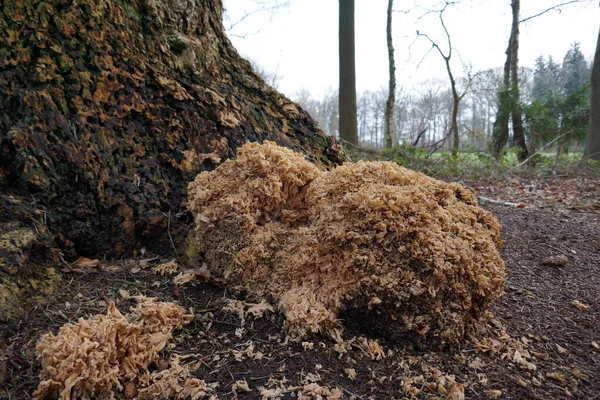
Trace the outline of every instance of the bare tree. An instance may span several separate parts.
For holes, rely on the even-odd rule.
[[[389,75],[388,98],[386,103],[385,116],[385,148],[392,148],[394,141],[394,123],[395,91],[396,93],[395,64],[392,31],[392,20],[393,0],[388,0],[387,19],[387,27],[386,31],[387,37],[387,43],[389,66]]]
[[[268,15],[270,20],[281,13],[289,7],[290,0],[248,0],[244,1],[236,0],[224,0],[223,4],[224,8],[223,19],[223,24],[228,36],[232,36],[245,38],[249,35],[258,33],[261,29],[250,31],[244,29],[247,25],[244,24],[258,15]],[[240,10],[242,13],[231,13],[231,9]],[[235,8],[233,5],[235,2]]]
[[[268,70],[260,64],[260,63],[253,59],[249,59],[250,64],[256,73],[269,85],[275,89],[278,89],[282,76],[278,75],[277,71],[273,72]]]
[[[584,152],[584,158],[587,159],[600,160],[600,31],[599,34],[592,67],[591,84],[590,109],[589,116],[589,130],[587,136]]]
[[[353,146],[358,146],[357,119],[356,96],[355,46],[354,2],[354,0],[339,0],[339,78],[340,82],[339,87],[339,128],[341,140]]]
[[[448,48],[447,53],[444,53],[438,44],[434,41],[426,34],[417,31],[417,35],[425,37],[437,51],[443,59],[445,64],[451,87],[453,103],[451,118],[450,130],[448,136],[452,138],[452,154],[455,155],[458,153],[460,139],[458,127],[458,113],[460,101],[462,100],[468,91],[472,79],[468,73],[469,78],[463,92],[459,94],[455,78],[450,65],[453,50],[450,35],[448,31],[443,18],[443,14],[449,5],[454,3],[446,1],[443,8],[438,12],[440,21],[446,36]]]

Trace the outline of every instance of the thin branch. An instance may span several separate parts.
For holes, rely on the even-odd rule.
[[[449,48],[448,57],[446,58],[450,59],[452,54],[452,50],[451,37],[448,31],[445,23],[443,17],[443,12],[445,11],[449,4],[450,3],[446,2],[443,8],[439,13],[439,18],[442,26],[447,38],[448,44],[448,50]]]
[[[559,10],[560,12],[560,7],[568,5],[575,3],[579,3],[584,1],[582,0],[572,0],[559,4],[555,5],[546,9],[545,10],[533,15],[523,19],[518,22],[522,23],[532,19],[540,16],[546,13],[555,10]]]
[[[563,137],[569,134],[574,133],[572,132],[574,131],[570,130],[555,138],[555,139],[549,142],[532,155],[519,164],[511,168],[507,171],[507,173],[511,171],[516,168],[520,167],[529,161],[535,156],[541,153],[544,149]]]
[[[421,33],[418,31],[416,32],[417,36],[422,36],[429,40],[432,45],[432,48],[436,48],[439,53],[445,60],[448,60],[448,56],[445,55],[441,49],[427,34]]]

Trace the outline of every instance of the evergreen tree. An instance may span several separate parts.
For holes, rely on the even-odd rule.
[[[562,70],[563,93],[565,97],[567,97],[575,93],[583,86],[589,84],[590,78],[590,68],[583,54],[580,49],[580,44],[577,42],[573,43],[563,59]]]

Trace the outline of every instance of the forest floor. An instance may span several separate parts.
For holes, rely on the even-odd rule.
[[[302,343],[286,342],[282,315],[269,312],[261,318],[243,317],[223,309],[233,297],[224,288],[209,283],[175,286],[170,279],[156,275],[149,268],[160,263],[147,252],[145,258],[109,263],[112,267],[100,272],[65,273],[61,291],[39,301],[33,310],[13,329],[8,338],[0,338],[0,349],[5,359],[5,381],[0,383],[0,398],[29,399],[37,386],[40,367],[35,358],[35,343],[44,332],[56,332],[62,324],[105,311],[109,300],[124,312],[132,301],[123,298],[123,290],[132,295],[140,294],[177,302],[187,308],[192,307],[197,318],[173,336],[174,346],[162,355],[167,360],[172,353],[200,355],[196,376],[210,384],[217,398],[250,399],[279,394],[285,398],[295,398],[302,394],[310,398],[320,391],[324,399],[330,394],[342,393],[344,398],[368,399],[415,398],[462,398],[448,392],[448,380],[463,384],[465,398],[538,399],[600,399],[600,179],[596,177],[574,176],[537,179],[517,176],[494,182],[464,182],[480,196],[518,204],[514,206],[484,204],[501,221],[506,244],[500,252],[506,263],[507,279],[504,296],[492,305],[490,318],[458,348],[430,351],[378,340],[384,352],[370,351],[358,338],[348,352],[340,354],[331,339],[317,337]],[[344,339],[362,336],[360,320],[347,324]],[[236,385],[245,380],[249,393]]]

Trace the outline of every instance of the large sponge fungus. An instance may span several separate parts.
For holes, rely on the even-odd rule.
[[[264,145],[247,144],[241,148],[236,159],[227,161],[214,171],[201,173],[189,187],[189,208],[195,217],[195,227],[191,242],[197,256],[207,263],[212,273],[225,279],[230,287],[254,297],[269,297],[285,315],[289,336],[300,337],[319,332],[335,334],[342,324],[355,326],[369,333],[393,339],[440,345],[460,341],[467,329],[504,290],[504,265],[499,256],[500,226],[492,214],[479,207],[473,193],[458,184],[442,182],[392,163],[380,162],[347,163],[330,171],[321,171],[298,154],[267,141]]]

